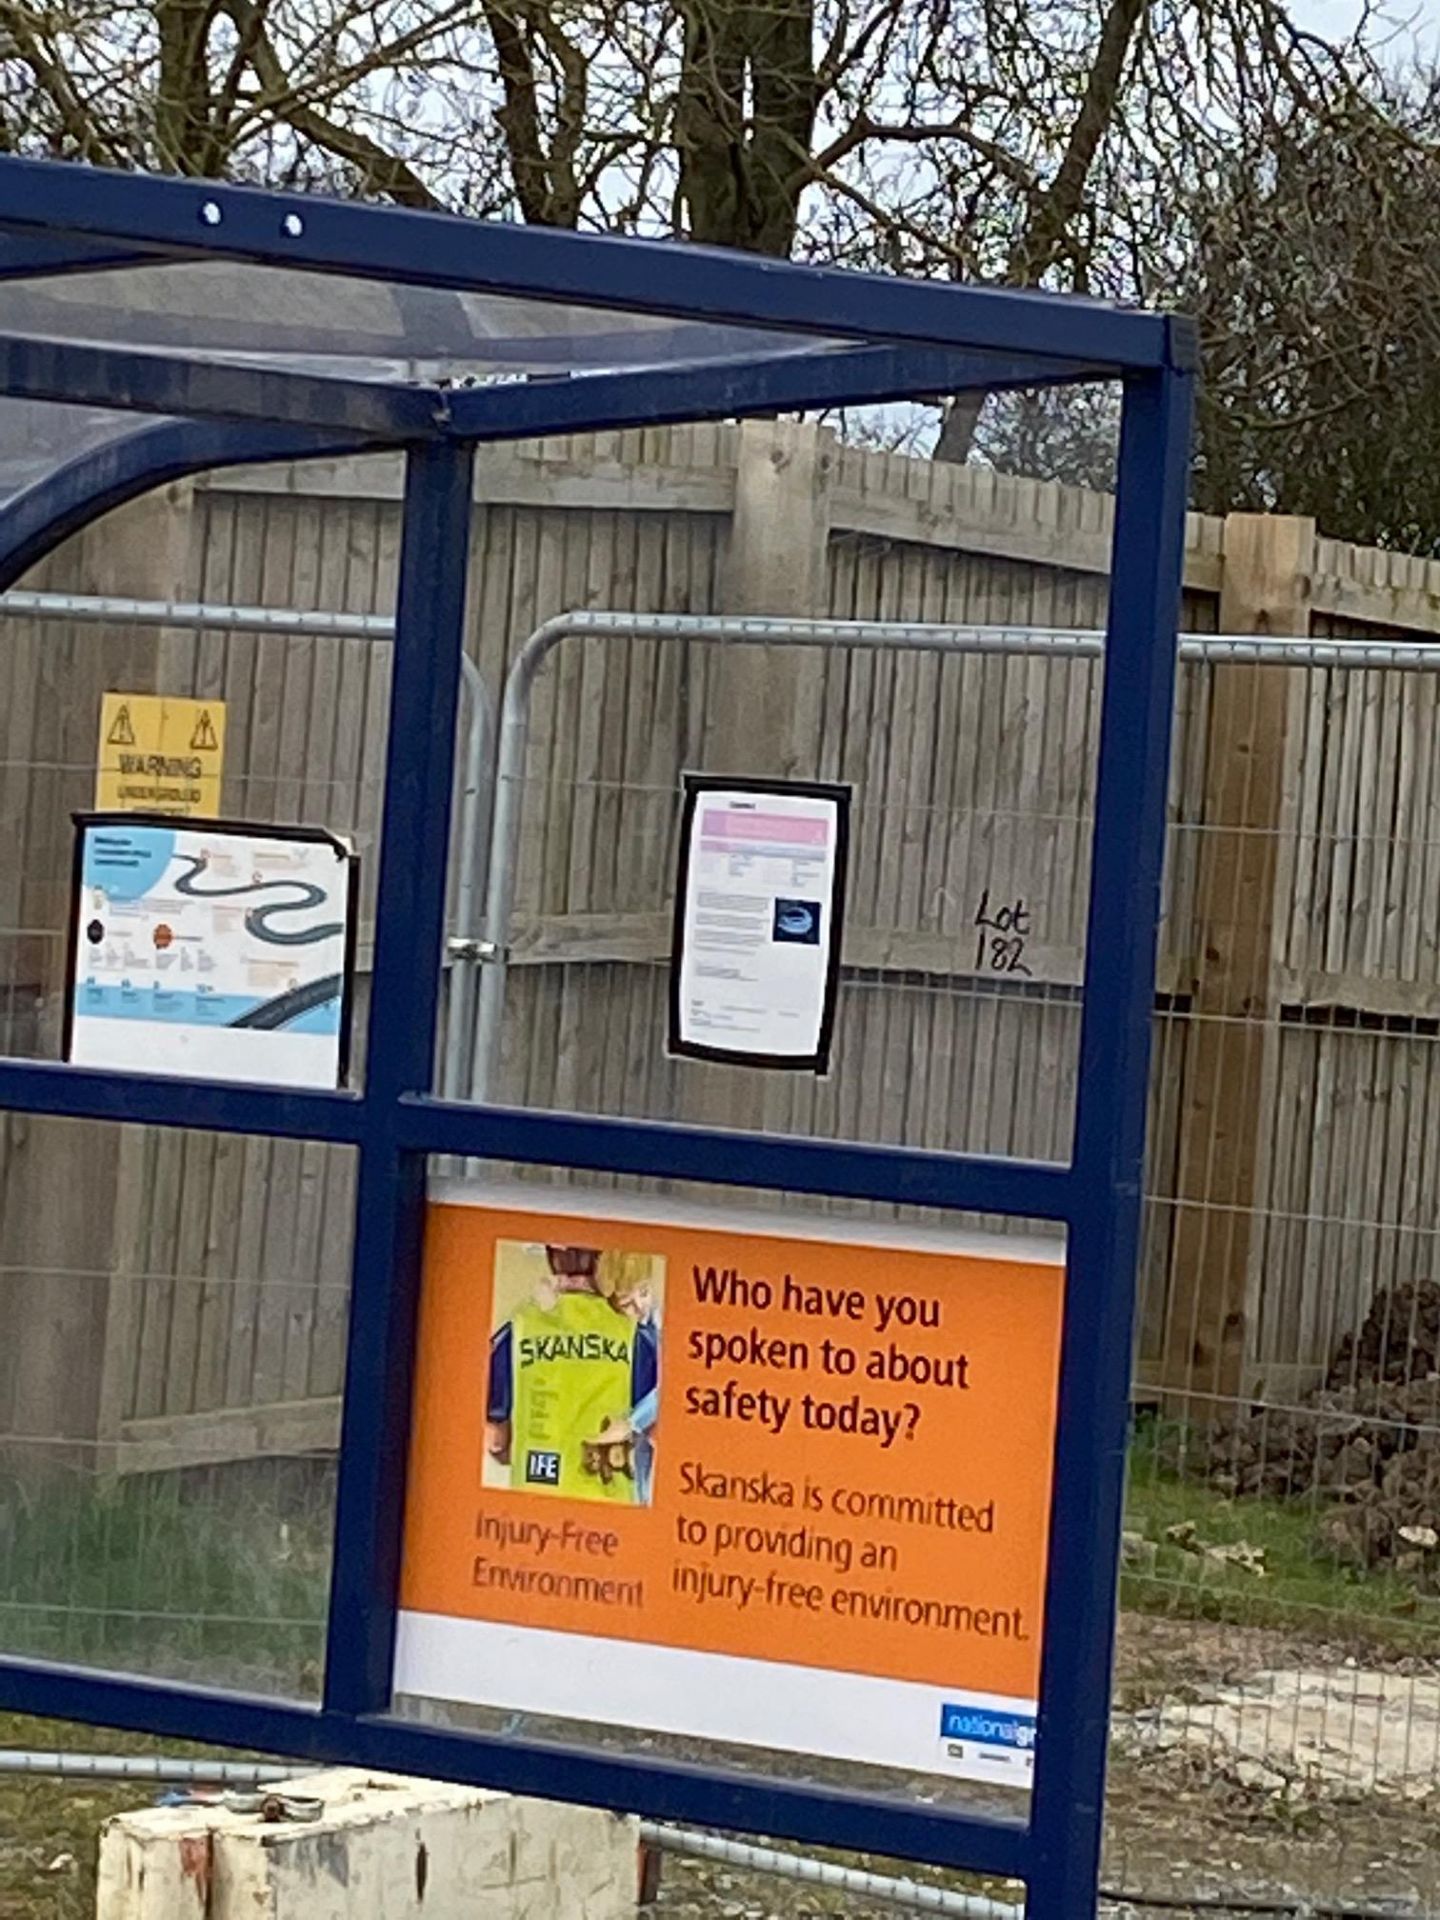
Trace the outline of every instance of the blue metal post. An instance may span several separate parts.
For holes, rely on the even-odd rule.
[[[433,444],[408,453],[364,1098],[343,1424],[325,1681],[326,1708],[352,1714],[380,1711],[390,1699],[412,1361],[424,1215],[426,1156],[403,1143],[397,1127],[402,1097],[430,1087],[438,1012],[454,741],[463,636],[473,464],[471,449]]]
[[[1099,1871],[1124,1478],[1135,1278],[1140,1226],[1148,1077],[1183,547],[1192,376],[1187,371],[1132,376],[1126,383],[1108,623],[1073,1165],[1076,1184],[1068,1243],[1066,1304],[1032,1824],[1031,1920],[1093,1920]]]

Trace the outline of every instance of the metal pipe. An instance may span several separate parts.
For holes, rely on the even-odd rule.
[[[183,1758],[161,1755],[102,1755],[62,1751],[0,1749],[0,1775],[28,1775],[54,1778],[144,1782],[175,1785],[198,1784],[231,1787],[253,1787],[281,1782],[295,1777],[297,1767],[271,1763]]]
[[[587,612],[557,616],[530,638],[560,626],[557,636],[609,633],[613,637],[748,641],[757,644],[876,646],[864,634],[880,630],[898,635],[896,644],[923,650],[938,650],[925,636],[936,633],[970,637],[963,649],[947,643],[942,650],[1099,658],[1104,631],[1037,627],[930,626],[920,623],[797,621]],[[83,624],[149,624],[191,631],[223,627],[236,631],[392,640],[395,625],[390,615],[189,601],[148,600],[128,597],[13,591],[0,595],[0,615]],[[1339,639],[1186,633],[1180,636],[1180,658],[1195,661],[1427,671],[1440,670],[1440,638],[1412,641]]]
[[[850,623],[577,612],[552,617],[532,632],[517,653],[506,676],[501,704],[485,919],[487,961],[480,978],[470,1093],[477,1102],[489,1099],[498,1081],[527,751],[531,689],[547,656],[567,637],[686,639],[723,644],[855,645],[898,646],[913,629],[876,623]],[[1083,655],[1098,651],[1099,637],[1072,636],[1071,651]],[[960,629],[916,628],[933,650],[943,644],[938,637]]]
[[[485,922],[486,962],[481,974],[471,1081],[472,1099],[487,1100],[498,1080],[528,738],[531,688],[547,656],[566,638],[600,637],[813,647],[849,646],[881,651],[909,648],[930,651],[1042,651],[1065,657],[1099,656],[1101,635],[1057,631],[1037,646],[1037,630],[945,627],[894,623],[779,620],[750,617],[679,616],[578,612],[553,617],[531,633],[507,673],[501,704]]]
[[[153,600],[116,596],[11,591],[0,596],[0,613],[11,617],[64,621],[77,624],[154,625],[189,631],[224,627],[233,631],[269,634],[303,633],[314,636],[384,640],[394,639],[394,620],[388,615],[236,605],[226,603]]]
[[[483,900],[490,832],[489,786],[485,776],[493,748],[494,720],[489,690],[475,662],[468,655],[462,656],[462,681],[470,702],[458,847],[459,871],[456,902],[457,939],[473,941],[479,937],[478,908]]]
[[[704,1833],[641,1822],[641,1841],[662,1851],[709,1860],[880,1901],[915,1912],[963,1916],[968,1920],[1023,1920],[1024,1904],[1003,1902],[837,1864],[765,1846]]]
[[[485,916],[486,953],[481,971],[471,1078],[471,1098],[489,1099],[498,1079],[528,737],[530,693],[538,671],[551,651],[567,638],[601,637],[820,648],[841,646],[872,651],[912,650],[947,654],[1010,655],[1064,659],[1100,659],[1103,652],[1103,631],[999,626],[574,612],[548,619],[530,635],[514,659],[506,679],[501,706]],[[1416,643],[1332,641],[1235,635],[1182,635],[1179,649],[1182,660],[1308,666],[1383,666],[1414,670],[1440,670],[1440,640]]]
[[[475,662],[468,655],[462,656],[462,690],[468,706],[461,780],[456,807],[458,876],[455,909],[455,931],[446,944],[450,964],[445,1037],[441,1066],[441,1096],[455,1099],[462,1096],[465,1064],[472,1041],[476,976],[481,954],[477,910],[484,893],[490,847],[491,787],[487,775],[493,748],[493,713],[489,690]]]

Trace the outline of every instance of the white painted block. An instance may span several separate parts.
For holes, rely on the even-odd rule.
[[[96,1920],[623,1920],[637,1909],[639,1839],[634,1819],[487,1791],[344,1769],[297,1777],[280,1792],[323,1800],[324,1813],[318,1820],[268,1822],[261,1816],[198,1806],[122,1814],[107,1824],[101,1839]]]

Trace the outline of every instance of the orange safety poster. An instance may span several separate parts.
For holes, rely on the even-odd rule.
[[[429,1207],[395,1680],[399,1693],[1026,1786],[1031,1778],[1063,1290],[1063,1254],[1046,1244],[698,1210],[654,1212],[616,1197],[557,1196],[539,1212],[531,1195],[456,1186]]]

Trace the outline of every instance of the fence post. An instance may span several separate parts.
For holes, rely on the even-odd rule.
[[[1175,1221],[1162,1382],[1172,1406],[1203,1418],[1221,1401],[1245,1393],[1251,1277],[1257,1237],[1257,1207],[1262,1203],[1276,1061],[1275,940],[1286,781],[1288,716],[1296,678],[1289,668],[1236,663],[1212,667],[1200,852],[1191,942],[1191,999],[1180,1106]],[[1305,636],[1310,629],[1316,530],[1312,519],[1234,513],[1226,518],[1219,623],[1221,632]]]
[[[750,420],[740,424],[735,501],[722,580],[723,612],[785,619],[821,617],[828,609],[828,552],[834,436],[812,424],[788,420]],[[823,666],[818,656],[798,650],[744,646],[713,649],[708,659],[706,762],[713,771],[782,777],[813,775]]]
[[[741,423],[733,515],[721,581],[722,613],[774,618],[814,618],[828,611],[828,556],[834,436],[810,423],[761,419]],[[779,778],[816,777],[826,660],[819,650],[728,644],[704,650],[703,768],[718,774]],[[764,1129],[777,1077],[742,1068],[710,1064],[687,1071],[686,1116],[704,1124]]]

